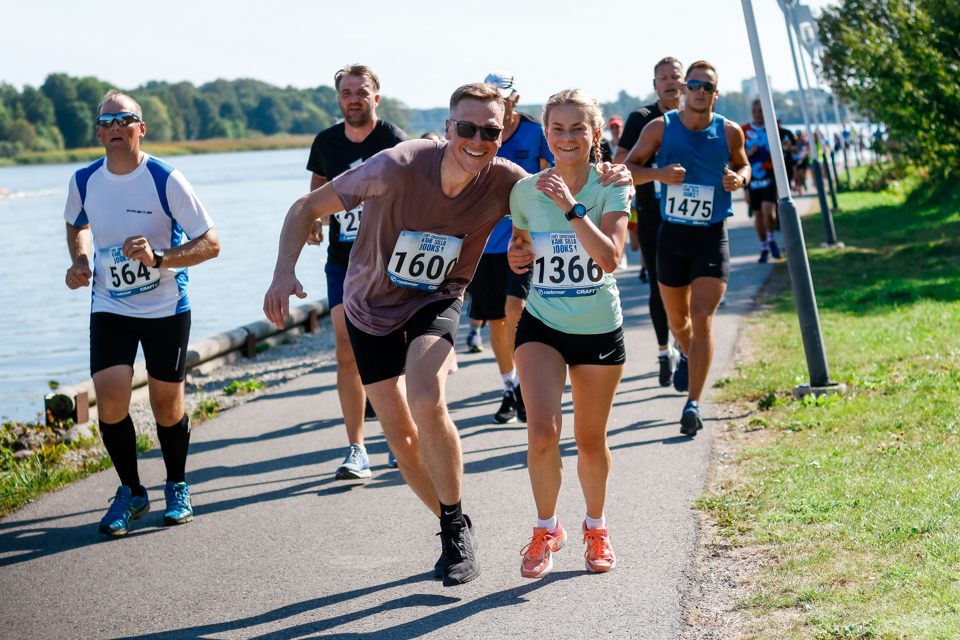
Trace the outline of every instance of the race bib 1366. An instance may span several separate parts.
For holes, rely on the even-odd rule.
[[[540,232],[531,234],[532,246],[535,256],[533,267],[533,285],[538,294],[543,297],[563,297],[595,295],[603,286],[604,276],[603,271],[581,246],[575,232]]]

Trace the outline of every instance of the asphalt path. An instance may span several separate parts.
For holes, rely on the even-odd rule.
[[[531,580],[519,576],[520,551],[531,534],[536,514],[526,468],[526,425],[492,423],[503,391],[489,342],[481,355],[464,353],[465,318],[458,347],[460,368],[448,382],[448,402],[462,439],[465,467],[463,506],[477,525],[482,576],[467,585],[446,589],[430,576],[439,552],[438,523],[387,464],[387,448],[378,422],[365,426],[374,478],[365,482],[337,482],[332,476],[344,457],[346,442],[332,367],[320,368],[200,426],[193,433],[187,473],[197,518],[187,526],[162,527],[164,469],[159,448],[141,456],[141,475],[154,507],[122,540],[99,535],[97,525],[118,485],[114,470],[97,474],[38,501],[0,521],[0,638],[278,639],[283,638],[677,638],[686,621],[681,598],[691,588],[692,556],[699,528],[691,506],[704,487],[715,413],[708,400],[702,408],[707,427],[695,439],[680,436],[678,421],[686,396],[657,386],[657,346],[647,310],[648,288],[637,280],[639,256],[631,254],[631,268],[619,274],[628,359],[610,419],[608,437],[613,457],[606,514],[618,563],[611,574],[587,574],[579,530],[586,511],[577,478],[569,387],[564,397],[565,429],[561,445],[566,473],[557,511],[569,534],[567,546],[555,555],[555,571],[545,579]],[[742,199],[736,198],[730,229],[732,264],[727,301],[715,319],[716,352],[708,386],[728,365],[741,324],[771,266],[757,264],[758,245]]]

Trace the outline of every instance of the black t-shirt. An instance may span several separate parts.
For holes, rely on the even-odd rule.
[[[781,144],[785,143],[789,139],[795,148],[797,142],[796,137],[788,128],[779,127],[779,131],[781,136]],[[785,165],[789,167],[794,164],[792,152],[784,150],[783,154]]]
[[[664,112],[660,108],[658,102],[637,109],[630,114],[624,126],[621,137],[617,146],[630,152],[638,140],[644,127],[653,120],[662,116]],[[657,199],[653,182],[649,182],[636,187],[636,200],[638,212],[660,214],[660,207]],[[651,167],[655,161],[655,153],[643,166]]]
[[[358,166],[379,152],[393,147],[400,142],[410,139],[399,127],[379,118],[373,130],[362,142],[354,143],[345,136],[345,124],[341,122],[319,133],[313,142],[306,169],[330,181],[354,166]],[[347,267],[350,253],[353,241],[341,241],[341,226],[335,215],[330,221],[328,259],[332,263]],[[351,224],[359,226],[359,215],[354,221],[352,214],[348,214]]]

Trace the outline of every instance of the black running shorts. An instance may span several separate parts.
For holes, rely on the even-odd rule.
[[[474,320],[499,320],[506,317],[505,306],[507,294],[525,300],[529,293],[533,274],[532,269],[523,274],[516,274],[509,266],[506,253],[482,254],[473,279],[468,288],[471,297],[469,317]]]
[[[189,310],[176,315],[159,318],[139,318],[104,312],[92,312],[90,320],[90,366],[92,375],[113,366],[122,365],[134,366],[138,345],[142,345],[147,370],[150,377],[163,382],[179,383],[185,379],[186,358],[191,324],[191,313]]]
[[[770,182],[767,186],[755,189],[748,186],[748,194],[751,210],[760,212],[762,203],[766,202],[770,203],[777,204],[779,200],[775,182],[772,178]]]
[[[671,287],[686,287],[699,277],[713,277],[727,281],[729,276],[730,260],[728,237],[724,222],[702,227],[663,221],[659,230],[657,256],[657,275],[659,283]]]
[[[587,365],[623,365],[626,361],[626,355],[622,327],[608,333],[596,334],[575,334],[563,332],[550,327],[524,309],[518,324],[515,345],[517,349],[525,343],[541,343],[551,347],[560,353],[568,366]]]
[[[438,336],[455,347],[460,319],[462,301],[458,298],[435,301],[425,306],[401,327],[384,336],[376,336],[365,332],[353,325],[347,316],[346,325],[362,382],[366,386],[404,374],[408,347],[416,338],[426,335]]]

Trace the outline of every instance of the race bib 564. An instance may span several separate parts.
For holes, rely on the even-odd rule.
[[[149,267],[138,261],[127,259],[122,252],[122,246],[117,246],[98,251],[100,267],[104,270],[106,287],[111,297],[120,298],[139,294],[158,287],[160,283],[160,272],[157,268]]]

